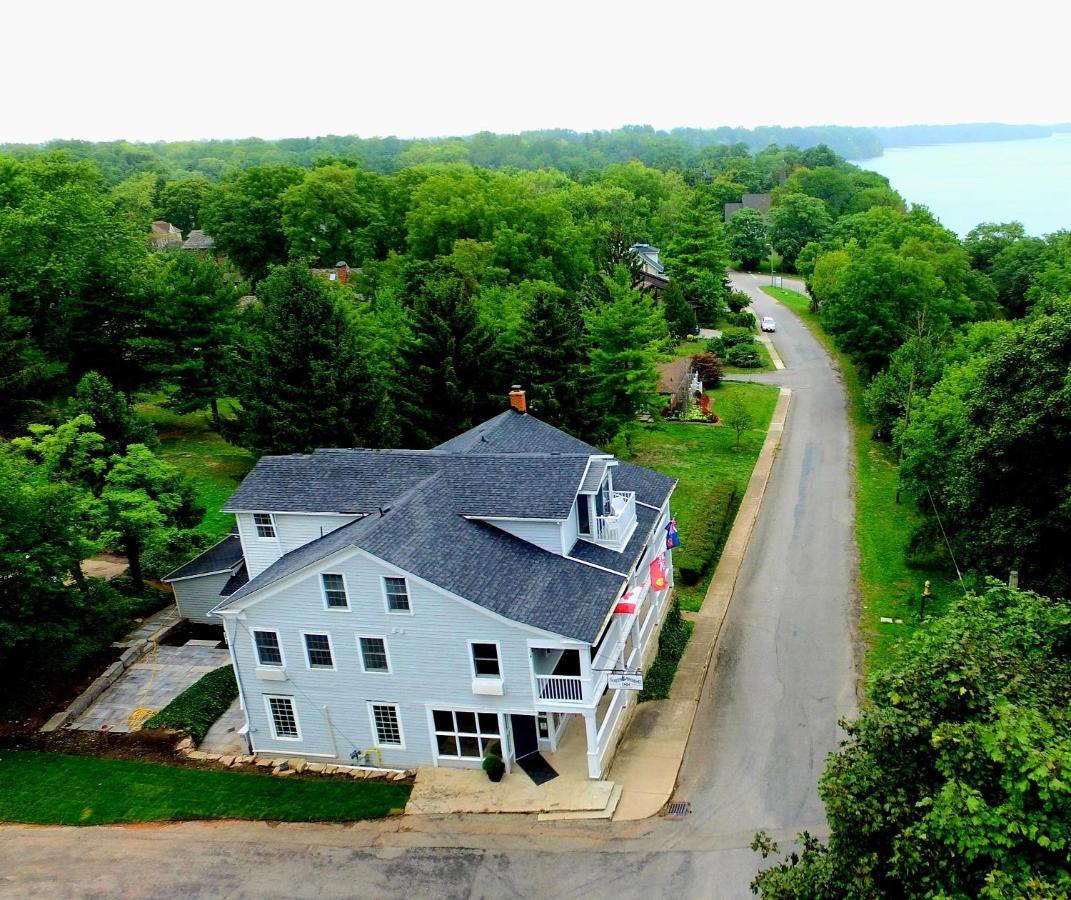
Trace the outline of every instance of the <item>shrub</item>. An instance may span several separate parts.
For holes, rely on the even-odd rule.
[[[675,597],[667,613],[659,638],[657,656],[645,675],[644,688],[639,697],[640,702],[668,697],[679,661],[683,654],[694,626],[691,622],[685,621],[681,615],[678,602]]]
[[[712,354],[720,359],[724,358],[726,350],[726,345],[721,337],[715,337],[706,341],[705,346],[706,352]]]
[[[739,313],[745,309],[750,305],[750,298],[747,294],[737,291],[731,291],[727,299],[727,304],[730,312],[734,314]]]
[[[708,388],[720,386],[724,373],[723,365],[720,359],[711,352],[693,354],[692,363],[704,386]]]
[[[730,348],[727,353],[726,360],[730,365],[741,368],[760,368],[763,364],[758,350],[755,346],[737,345]]]
[[[754,332],[756,325],[756,317],[750,312],[729,313],[725,318],[729,326],[744,328]]]
[[[209,729],[230,706],[238,695],[238,687],[232,667],[227,665],[210,672],[180,694],[162,710],[145,722],[144,728],[170,728],[186,732],[197,744],[203,740]]]
[[[748,345],[753,344],[754,340],[754,334],[750,330],[740,327],[728,327],[723,330],[721,339],[727,350],[735,346],[743,344]]]

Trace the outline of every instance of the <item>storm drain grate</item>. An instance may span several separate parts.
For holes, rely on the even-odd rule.
[[[690,802],[686,801],[675,801],[670,804],[668,811],[668,816],[681,817],[690,814],[692,810]]]

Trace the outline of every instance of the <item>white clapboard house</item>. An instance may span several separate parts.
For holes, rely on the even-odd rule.
[[[636,694],[619,686],[618,673],[640,671],[653,657],[672,586],[667,536],[674,479],[617,459],[527,414],[523,391],[513,390],[510,410],[429,451],[337,449],[262,458],[224,508],[238,519],[236,533],[170,575],[181,612],[194,620],[222,622],[236,670],[252,751],[346,763],[356,760],[400,768],[426,765],[479,766],[487,745],[499,740],[507,766],[536,750],[554,751],[573,716],[583,719],[589,777],[603,777]]]

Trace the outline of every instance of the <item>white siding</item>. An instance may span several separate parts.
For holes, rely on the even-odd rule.
[[[254,748],[260,752],[330,757],[348,761],[350,751],[374,747],[368,701],[398,704],[405,741],[404,749],[381,748],[384,766],[405,767],[430,763],[434,758],[427,708],[534,712],[528,641],[539,633],[497,618],[410,578],[408,582],[412,614],[387,613],[381,578],[400,574],[378,561],[356,554],[341,562],[327,564],[322,570],[342,573],[346,579],[350,611],[324,610],[317,571],[284,591],[250,606],[238,621],[234,647],[243,686]],[[474,695],[469,641],[498,642],[503,696]],[[278,630],[285,661],[284,680],[265,680],[257,675],[251,632],[256,627]],[[274,740],[263,699],[265,695],[292,696],[300,723],[302,741]],[[380,636],[386,640],[391,666],[391,674],[371,674],[362,671],[356,636]],[[306,664],[302,632],[330,633],[335,670],[309,670]],[[328,728],[328,713],[335,729]]]
[[[276,538],[258,538],[252,514],[243,512],[236,515],[244,554],[250,579],[255,577],[286,553],[306,544],[354,520],[355,516],[279,513],[274,513]]]
[[[172,585],[179,614],[193,622],[221,625],[221,619],[215,616],[209,617],[207,613],[224,600],[219,593],[230,577],[229,572],[221,575],[209,575],[175,581]]]
[[[564,554],[562,532],[564,527],[556,522],[527,520],[488,520],[488,523],[521,539],[559,556]]]
[[[570,553],[578,538],[578,521],[575,500],[569,518],[564,522],[560,531],[562,543],[561,553],[566,556]],[[586,497],[581,498],[586,501]]]

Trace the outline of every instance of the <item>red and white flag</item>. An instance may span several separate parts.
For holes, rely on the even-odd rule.
[[[635,614],[638,606],[638,602],[642,587],[634,587],[623,595],[613,610],[615,614]]]

